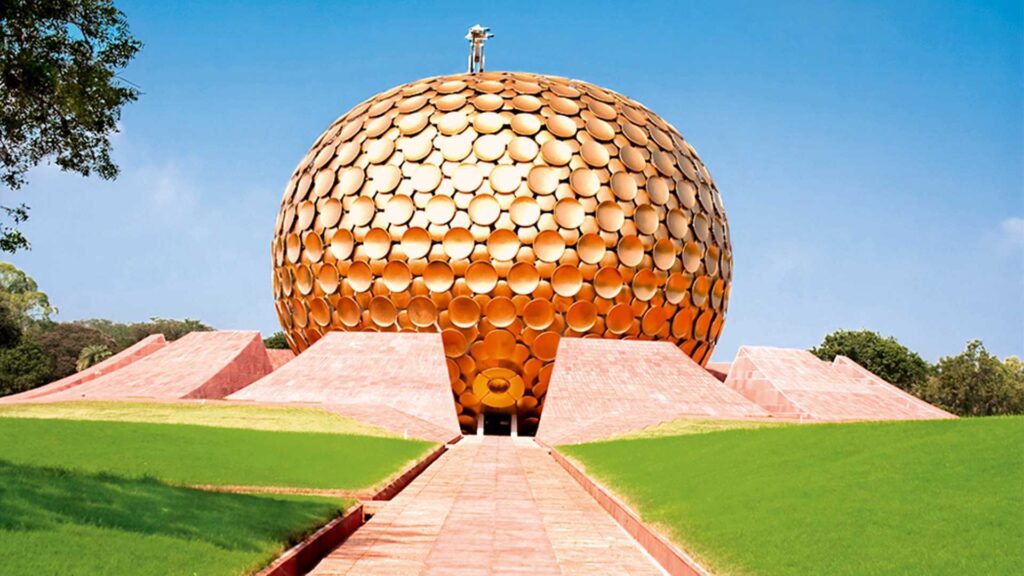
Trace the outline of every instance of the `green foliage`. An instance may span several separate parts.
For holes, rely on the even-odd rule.
[[[58,323],[35,336],[36,341],[44,353],[51,361],[53,368],[51,379],[59,379],[74,373],[81,353],[83,349],[92,346],[103,346],[109,348],[115,345],[113,340],[98,330],[72,323]]]
[[[0,262],[0,349],[4,353],[0,357],[0,395],[23,391],[66,376],[102,360],[152,334],[163,333],[168,340],[174,340],[194,331],[209,331],[211,327],[192,319],[177,320],[153,317],[147,322],[125,324],[99,319],[57,324],[51,318],[58,310],[50,304],[47,294],[39,290],[37,282],[22,270],[7,262]],[[0,16],[6,7],[4,0],[0,0]]]
[[[0,297],[17,320],[23,330],[34,325],[52,323],[50,316],[57,313],[57,309],[50,304],[47,294],[39,290],[38,283],[22,270],[7,262],[0,262]]]
[[[1024,367],[1017,357],[1008,358],[1005,363],[988,353],[981,341],[975,340],[968,343],[965,351],[958,355],[941,358],[935,368],[934,373],[915,393],[923,399],[961,416],[980,416],[1024,413]]]
[[[30,249],[30,244],[27,239],[17,228],[21,223],[27,221],[29,208],[24,203],[17,206],[12,207],[4,206],[0,206],[0,241],[0,251],[11,253],[24,249]],[[10,220],[9,223],[3,220],[3,216]]]
[[[21,326],[12,313],[9,306],[6,301],[0,298],[0,348],[9,348],[18,344],[21,338],[22,332]]]
[[[37,387],[48,382],[53,372],[53,365],[51,360],[36,343],[23,338],[20,343],[14,347],[0,350],[0,396],[17,393]]]
[[[1024,470],[1024,416],[931,421],[787,426],[773,429],[737,430],[652,439],[617,441],[558,447],[583,462],[589,474],[634,505],[645,521],[662,527],[668,535],[718,574],[756,574],[760,576],[828,575],[833,576],[900,575],[1018,574],[1024,561],[1024,491],[1021,486]]]
[[[892,337],[883,337],[875,332],[864,330],[851,331],[838,330],[826,336],[819,346],[812,348],[811,352],[823,360],[831,361],[838,355],[846,356],[861,366],[890,383],[906,391],[910,391],[924,383],[927,377],[929,368],[928,363],[917,354],[904,346]]]
[[[124,324],[105,319],[92,319],[76,321],[73,323],[100,331],[112,339],[115,344],[112,348],[115,353],[126,348],[148,336],[155,334],[163,334],[167,340],[175,340],[191,332],[214,330],[211,327],[197,320],[187,318],[183,320],[169,319],[155,317],[146,322]]]
[[[76,371],[80,372],[95,365],[112,356],[112,351],[105,345],[100,344],[96,345],[89,345],[82,349],[76,363]]]
[[[284,334],[281,330],[268,337],[263,340],[265,348],[270,349],[291,349]]]
[[[10,189],[16,189],[25,183],[25,172],[49,158],[62,169],[87,176],[94,173],[105,179],[115,178],[119,171],[110,157],[110,135],[116,132],[123,106],[137,98],[139,92],[119,79],[118,72],[125,68],[141,47],[141,43],[132,37],[124,16],[109,0],[0,0],[0,171],[0,181]],[[4,209],[11,223],[0,224],[0,249],[10,252],[29,246],[17,229],[17,225],[28,216],[23,207]]]

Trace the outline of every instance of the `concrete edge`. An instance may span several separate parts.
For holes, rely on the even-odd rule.
[[[645,524],[635,512],[601,485],[591,479],[570,460],[553,449],[545,445],[551,455],[581,486],[589,494],[608,512],[619,525],[645,549],[666,572],[673,576],[712,576],[711,572],[702,566],[691,556],[672,543],[666,538]]]
[[[342,516],[329,522],[306,539],[283,553],[266,568],[257,573],[257,576],[299,576],[307,573],[311,570],[328,554],[339,546],[364,523],[364,513],[362,504],[358,504]]]
[[[441,444],[425,457],[421,459],[392,481],[372,495],[369,499],[374,500],[389,500],[399,493],[421,474],[427,467],[438,459],[447,449],[447,444]]]

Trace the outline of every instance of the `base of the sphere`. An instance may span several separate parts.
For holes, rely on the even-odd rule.
[[[45,397],[45,401],[82,400],[118,400],[122,399],[167,401],[187,399],[220,399],[271,373],[273,367],[267,355],[259,331],[210,331],[190,333],[173,342],[153,341],[140,352],[146,351],[143,356],[123,356],[121,364],[108,367],[105,373],[96,374],[90,379],[83,379],[66,387],[55,385]],[[35,394],[27,394],[26,398],[37,396],[41,390]]]
[[[406,435],[446,442],[460,435],[441,336],[437,333],[329,332],[292,360],[273,373],[233,395],[228,399],[279,403],[283,402],[322,405],[335,412]]]
[[[679,419],[810,421],[896,420],[955,417],[888,384],[843,356],[826,363],[804,350],[741,346],[735,361],[704,368],[670,342],[605,339],[560,338],[542,404],[523,394],[518,374],[508,367],[484,368],[473,382],[483,400],[468,409],[455,395],[440,333],[330,332],[292,360],[283,357],[272,363],[256,332],[208,332],[191,334],[171,343],[151,342],[110,361],[103,374],[86,373],[91,379],[63,380],[29,393],[2,399],[4,403],[88,399],[123,400],[158,399],[164,401],[198,398],[276,405],[314,406],[406,436],[448,443],[467,435],[537,436],[539,442],[549,445],[598,440]]]
[[[587,441],[637,430],[682,417],[730,419],[768,418],[770,413],[722,383],[670,342],[625,340],[566,338],[560,342],[539,426],[538,439],[548,445]]]

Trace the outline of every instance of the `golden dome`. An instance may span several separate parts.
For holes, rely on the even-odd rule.
[[[726,215],[714,181],[692,147],[664,120],[629,98],[578,80],[525,73],[486,72],[430,78],[393,88],[360,104],[332,124],[299,163],[284,192],[273,241],[273,287],[279,317],[293,351],[300,352],[329,330],[441,331],[460,423],[472,429],[481,410],[517,410],[523,429],[537,424],[560,337],[640,338],[672,341],[702,365],[708,360],[722,328],[729,295],[731,252]]]

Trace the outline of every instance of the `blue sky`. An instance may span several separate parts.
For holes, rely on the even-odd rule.
[[[961,351],[967,339],[980,338],[998,355],[1024,355],[1024,5],[1020,2],[717,2],[361,3],[247,2],[209,3],[117,1],[146,47],[123,76],[142,87],[142,98],[127,108],[115,146],[123,174],[116,182],[85,179],[42,167],[30,173],[30,185],[15,194],[1,190],[3,204],[25,201],[33,210],[25,229],[35,247],[11,259],[37,279],[66,320],[99,316],[130,322],[154,316],[198,318],[219,328],[277,329],[271,296],[269,244],[281,192],[295,164],[330,121],[372,94],[414,79],[463,70],[466,28],[480,21],[498,34],[488,45],[488,69],[562,74],[603,85],[641,101],[675,125],[700,152],[717,180],[729,215],[736,262],[731,305],[716,359],[730,359],[740,344],[810,347],[833,329],[866,327],[897,338],[930,360]]]

